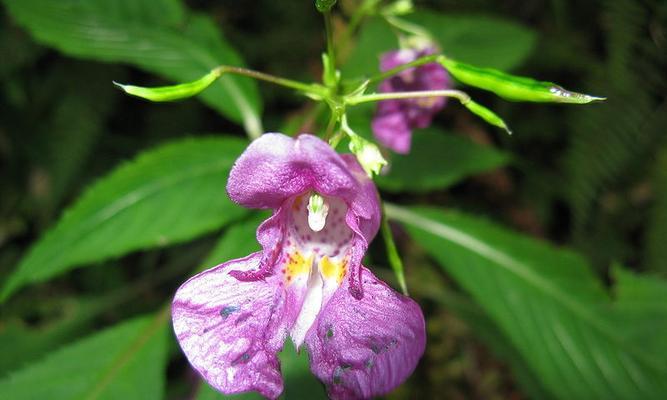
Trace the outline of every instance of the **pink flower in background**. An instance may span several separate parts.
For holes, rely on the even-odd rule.
[[[445,97],[431,97],[427,98],[397,99],[380,101],[372,122],[372,128],[375,136],[379,142],[398,153],[405,154],[409,153],[411,145],[412,129],[428,127],[431,123],[433,116],[445,106],[446,101]],[[379,91],[384,93],[412,91],[442,90],[451,88],[451,80],[446,70],[439,63],[430,63],[417,67],[409,68],[382,82],[379,86]],[[380,69],[384,72],[417,59],[434,53],[434,49],[427,48],[422,50],[406,49],[385,53],[381,58]]]
[[[394,291],[374,276],[361,262],[369,243],[378,231],[380,220],[379,198],[374,185],[352,155],[339,155],[326,143],[313,135],[302,135],[295,139],[279,134],[265,134],[250,145],[237,161],[230,174],[227,189],[233,201],[248,207],[274,210],[273,215],[259,226],[257,236],[263,250],[241,259],[229,261],[195,276],[182,285],[177,292],[172,307],[174,329],[183,351],[194,368],[214,387],[227,394],[254,390],[269,398],[277,398],[284,388],[277,355],[289,334],[298,349],[304,342],[309,352],[312,372],[324,383],[331,398],[338,399],[368,398],[386,393],[404,381],[413,371],[425,348],[425,330],[422,312],[414,301]]]

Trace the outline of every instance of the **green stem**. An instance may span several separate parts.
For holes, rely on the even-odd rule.
[[[383,203],[381,227],[381,231],[385,244],[389,263],[396,276],[399,285],[403,294],[409,296],[404,273],[404,267],[400,256],[398,252],[388,220],[387,214]]]
[[[330,141],[334,138],[331,136],[333,136],[335,125],[337,121],[337,117],[335,113],[331,112],[329,120],[326,129],[324,139]],[[335,146],[331,146],[334,147],[335,149]]]
[[[327,52],[331,66],[335,66],[336,64],[335,52],[334,45],[333,30],[332,15],[330,11],[323,12],[324,18],[326,35],[327,47]]]
[[[413,61],[396,67],[379,74],[373,76],[368,79],[369,85],[382,81],[407,69],[420,66],[426,64],[437,61],[441,56],[434,54],[419,58]]]
[[[392,15],[388,15],[384,14],[383,16],[388,23],[398,29],[408,34],[420,37],[430,39],[428,40],[433,41],[429,32],[420,26],[404,20]]]
[[[450,97],[458,99],[463,104],[470,102],[470,97],[464,92],[457,90],[432,90],[430,91],[417,91],[401,92],[379,93],[357,96],[345,99],[345,103],[349,105],[356,105],[368,102],[375,102],[384,100],[399,99],[424,98],[433,97]]]
[[[226,73],[244,76],[268,82],[293,89],[307,94],[311,94],[319,96],[323,96],[326,95],[326,89],[320,85],[315,83],[311,84],[304,83],[285,78],[272,75],[261,72],[240,67],[222,65],[216,68],[216,70],[220,76]]]

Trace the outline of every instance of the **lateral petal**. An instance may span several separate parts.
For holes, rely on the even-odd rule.
[[[310,356],[312,372],[326,385],[329,396],[333,399],[350,399],[369,398],[387,393],[404,381],[414,370],[425,348],[425,324],[423,315],[418,305],[411,299],[396,292],[374,276],[367,268],[362,267],[363,298],[358,300],[351,296],[343,286],[336,292],[321,312],[316,322],[307,335],[306,340]]]
[[[285,315],[285,300],[278,282],[281,277],[270,277],[265,280],[241,282],[228,273],[233,270],[245,271],[257,268],[261,258],[261,253],[255,253],[245,258],[231,261],[210,269],[191,278],[178,289],[172,304],[173,327],[180,345],[190,363],[213,387],[226,394],[248,391],[256,391],[268,398],[277,398],[284,389],[277,353],[282,347],[291,318]]]

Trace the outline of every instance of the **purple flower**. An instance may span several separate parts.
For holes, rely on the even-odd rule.
[[[254,390],[269,398],[277,398],[284,388],[277,356],[288,334],[298,348],[305,342],[309,352],[312,372],[326,385],[329,396],[335,399],[370,398],[390,391],[410,375],[424,351],[425,341],[424,319],[419,306],[412,300],[393,291],[361,264],[362,257],[379,227],[380,213],[378,195],[374,185],[352,155],[340,155],[318,137],[304,134],[295,139],[279,134],[268,133],[254,141],[238,159],[230,174],[227,190],[233,200],[247,207],[273,209],[273,215],[258,227],[257,238],[264,250],[243,258],[227,262],[195,276],[182,285],[176,294],[172,307],[174,329],[183,351],[195,369],[214,387],[227,394]]]
[[[403,99],[386,100],[379,102],[377,110],[372,122],[372,128],[375,136],[379,142],[398,153],[405,154],[410,152],[412,130],[416,128],[427,128],[431,123],[433,116],[445,106],[446,101],[445,97],[431,97],[427,98]],[[437,90],[449,89],[451,85],[450,77],[446,70],[438,63],[430,63],[417,67],[409,68],[382,82],[379,86],[379,91],[384,93],[395,92]],[[435,53],[433,48],[427,48],[422,50],[406,49],[385,53],[381,59],[380,68],[383,72],[413,61],[421,57]]]

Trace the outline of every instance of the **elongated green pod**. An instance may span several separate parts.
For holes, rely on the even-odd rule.
[[[194,81],[175,85],[156,87],[151,88],[131,85],[126,85],[115,82],[113,83],[125,92],[131,95],[143,98],[155,102],[164,102],[178,100],[188,98],[198,94],[207,88],[222,75],[222,69],[216,68],[211,71],[199,79]]]
[[[490,91],[505,99],[513,101],[546,102],[581,104],[605,100],[605,98],[569,91],[554,83],[535,80],[531,78],[511,75],[494,69],[478,67],[453,60],[443,56],[437,59],[450,73],[457,80],[467,85]]]

